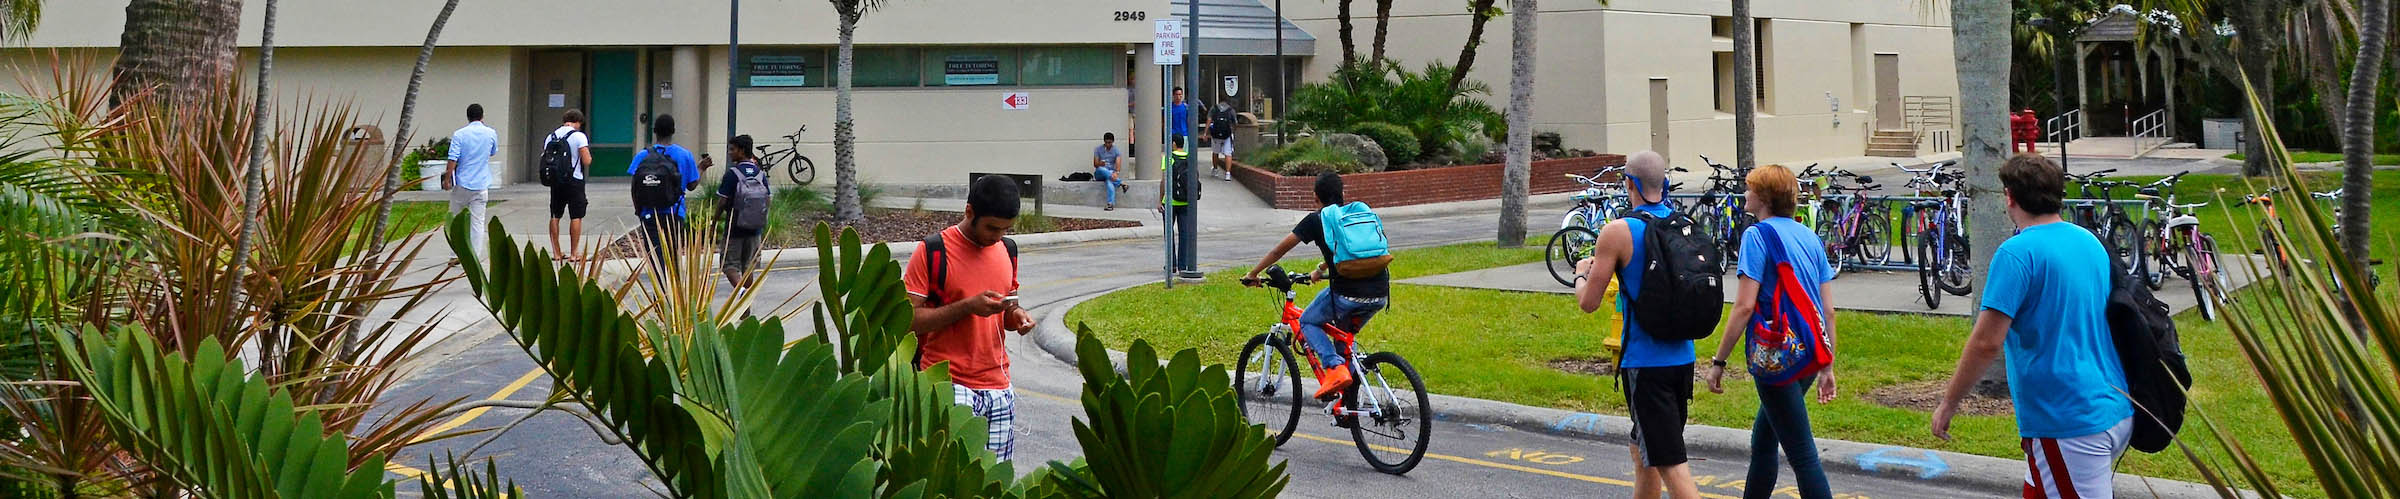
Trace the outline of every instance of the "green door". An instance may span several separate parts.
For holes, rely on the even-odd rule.
[[[590,60],[589,131],[592,141],[593,167],[589,170],[593,176],[626,176],[642,125],[637,110],[641,73],[636,52],[632,50],[592,51]]]

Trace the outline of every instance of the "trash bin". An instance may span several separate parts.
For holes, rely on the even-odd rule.
[[[346,184],[352,191],[377,191],[383,186],[386,170],[380,167],[390,160],[390,147],[383,133],[377,125],[361,125],[352,127],[344,132],[343,150],[338,155],[353,163],[348,170],[352,173]]]
[[[1254,150],[1261,145],[1261,122],[1255,113],[1237,113],[1232,139],[1234,143],[1234,150],[1237,156],[1245,152]]]

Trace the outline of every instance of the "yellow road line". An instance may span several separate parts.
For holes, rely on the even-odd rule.
[[[492,407],[479,407],[465,412],[440,425],[435,426],[420,434],[418,438],[412,440],[412,444],[439,434],[445,433],[471,422],[489,411]],[[536,367],[485,399],[494,401],[506,399],[527,386],[543,374],[541,369]],[[425,475],[426,471],[395,462],[387,462],[385,470],[413,479]]]
[[[1633,487],[1634,483],[1630,481],[1544,469],[1428,452],[1423,457],[1465,464],[1555,477],[1594,483],[1627,487]],[[1294,432],[1293,436],[1319,442],[1349,446],[1356,442],[1346,440],[1339,440],[1302,433]],[[1383,451],[1405,453],[1410,450],[1370,444],[1372,448]],[[1713,499],[1739,499],[1734,497],[1707,493],[1701,495]]]

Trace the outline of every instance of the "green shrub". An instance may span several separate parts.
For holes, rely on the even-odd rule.
[[[1351,131],[1370,139],[1383,149],[1389,163],[1393,165],[1402,165],[1412,163],[1419,159],[1422,149],[1419,143],[1420,138],[1405,127],[1385,122],[1368,122],[1355,125]]]
[[[1377,136],[1394,166],[1430,157],[1459,158],[1451,148],[1470,135],[1491,136],[1506,130],[1502,114],[1478,98],[1492,94],[1489,86],[1473,80],[1463,80],[1456,91],[1451,91],[1447,83],[1455,68],[1439,63],[1428,64],[1420,71],[1412,71],[1393,63],[1364,62],[1338,70],[1325,81],[1303,85],[1292,92],[1289,120],[1321,130],[1355,130],[1365,123],[1388,123],[1406,129],[1416,140],[1414,146],[1401,151]],[[1394,151],[1412,153],[1403,158]]]
[[[1364,167],[1351,152],[1338,148],[1325,145],[1312,139],[1296,143],[1284,149],[1290,150],[1286,159],[1272,166],[1278,173],[1288,176],[1313,176],[1326,172],[1332,172],[1344,174],[1363,172]]]

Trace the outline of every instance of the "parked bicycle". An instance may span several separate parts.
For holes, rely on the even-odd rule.
[[[1741,233],[1757,221],[1755,216],[1746,212],[1743,206],[1747,171],[1714,162],[1704,155],[1699,155],[1701,161],[1712,169],[1708,186],[1687,213],[1697,222],[1697,226],[1714,236],[1719,246],[1720,273],[1731,272],[1737,268]]]
[[[758,153],[758,164],[770,172],[777,168],[782,168],[793,185],[806,185],[812,182],[816,175],[812,160],[806,156],[798,153],[800,136],[806,131],[806,125],[802,125],[796,132],[782,136],[787,142],[783,148],[779,149],[770,144],[760,144],[755,147]]]
[[[2220,267],[2216,243],[2213,237],[2200,231],[2200,221],[2195,210],[2210,204],[2206,202],[2186,204],[2176,203],[2175,186],[2188,171],[2167,177],[2143,186],[2135,198],[2146,201],[2153,215],[2142,224],[2144,233],[2154,241],[2148,251],[2157,265],[2157,271],[2143,276],[2146,283],[2153,291],[2161,289],[2169,274],[2185,279],[2191,284],[2196,301],[2204,319],[2213,321],[2218,313],[2215,304],[2223,298],[2225,290],[2232,286]]]
[[[1341,355],[1351,360],[1342,366],[1351,370],[1356,383],[1326,404],[1323,412],[1334,419],[1335,426],[1349,428],[1358,450],[1375,470],[1395,475],[1408,473],[1420,462],[1427,450],[1433,417],[1423,379],[1400,354],[1389,352],[1362,353],[1357,350],[1354,334],[1327,323],[1323,327]],[[1314,282],[1312,275],[1287,271],[1279,266],[1270,266],[1259,280],[1245,280],[1244,285],[1263,284],[1281,293],[1281,319],[1266,332],[1252,337],[1242,348],[1235,371],[1235,390],[1248,422],[1266,425],[1278,447],[1289,439],[1297,426],[1304,401],[1296,355],[1307,359],[1311,368],[1321,368],[1318,358],[1298,336],[1303,309],[1296,304],[1293,287]],[[1387,373],[1403,378],[1407,385],[1396,389],[1387,379]]]
[[[1906,185],[1923,196],[1937,195],[1941,199],[1916,201],[1903,207],[1901,229],[1904,234],[1915,234],[1903,248],[1914,247],[1917,254],[1914,259],[1920,279],[1920,296],[1929,309],[1938,309],[1943,295],[1966,296],[1972,292],[1970,254],[1963,222],[1966,199],[1962,173],[1955,171],[1956,162],[1934,163],[1922,169],[1911,169],[1894,163],[1895,167],[1914,176]]]
[[[1828,179],[1846,177],[1853,179],[1856,185],[1844,187],[1837,182],[1822,187],[1830,193],[1823,197],[1831,207],[1817,223],[1816,229],[1825,246],[1825,252],[1833,277],[1837,278],[1853,260],[1861,264],[1878,265],[1886,263],[1889,255],[1889,239],[1886,233],[1889,226],[1888,209],[1881,200],[1872,198],[1866,194],[1880,188],[1870,177],[1836,169],[1828,175]]]
[[[1576,263],[1590,256],[1597,237],[1597,231],[1609,221],[1618,218],[1627,207],[1621,183],[1603,181],[1612,175],[1621,175],[1625,166],[1607,167],[1589,177],[1573,174],[1564,174],[1585,186],[1584,190],[1572,196],[1575,206],[1569,209],[1545,248],[1545,264],[1552,277],[1563,285],[1572,287]]]
[[[2066,177],[2080,185],[2081,200],[2071,202],[2070,207],[2078,223],[2093,231],[2113,255],[2125,265],[2131,275],[2139,277],[2146,276],[2149,272],[2142,232],[2136,227],[2123,203],[2117,203],[2114,194],[2116,189],[2134,187],[2133,183],[2105,179],[2116,169],[2107,169],[2083,174],[2068,173]]]

